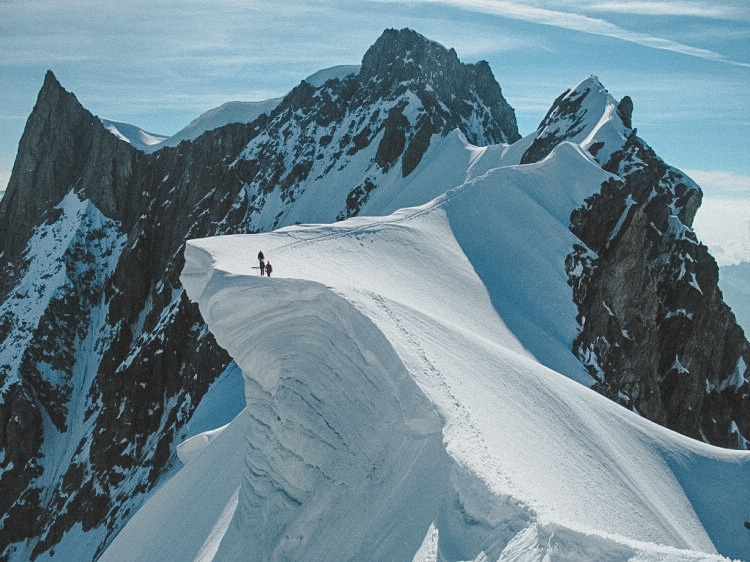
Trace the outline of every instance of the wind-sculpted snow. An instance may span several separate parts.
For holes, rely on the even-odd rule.
[[[180,546],[182,539],[168,530],[143,532],[155,518],[175,530],[201,528],[189,541],[211,560],[252,559],[367,560],[542,560],[546,555],[579,560],[719,560],[715,550],[737,557],[750,552],[750,537],[743,525],[750,457],[746,452],[720,450],[679,436],[638,416],[539,363],[526,351],[488,301],[509,271],[478,260],[489,239],[499,246],[510,242],[502,220],[471,232],[472,208],[492,208],[505,220],[518,213],[521,195],[535,203],[529,212],[557,214],[543,182],[500,183],[497,171],[470,182],[430,204],[382,218],[359,218],[332,225],[290,227],[270,234],[223,237],[188,242],[182,280],[220,344],[234,357],[244,373],[247,409],[155,496],[117,538],[103,559],[113,559],[143,543],[142,557],[159,558],[165,545]],[[213,470],[225,469],[216,452],[242,423],[242,437],[230,438],[243,452],[235,461],[242,480],[214,483]],[[189,490],[223,489],[217,509],[204,516]],[[253,256],[262,248],[275,267],[272,279],[258,277]],[[514,306],[539,319],[538,331],[553,335],[557,328],[543,323],[520,293]],[[531,260],[519,283],[530,282],[539,274]],[[551,159],[572,157],[570,147]],[[518,250],[525,256],[536,240]]]
[[[528,509],[513,502],[488,502],[486,487],[451,458],[444,449],[440,415],[415,384],[388,340],[365,315],[321,283],[292,279],[266,279],[207,271],[208,278],[190,262],[183,277],[189,290],[201,293],[200,309],[244,372],[247,409],[171,482],[132,523],[142,533],[140,521],[175,501],[171,491],[190,489],[185,482],[204,474],[207,455],[214,458],[229,439],[244,452],[220,459],[238,472],[229,475],[232,485],[223,486],[215,515],[232,513],[231,524],[223,525],[221,536],[206,535],[204,507],[168,515],[167,524],[201,538],[188,544],[161,544],[159,558],[192,559],[199,553],[214,553],[217,560],[307,559],[312,560],[408,560],[415,554],[429,526],[437,521],[443,531],[445,548],[454,558],[471,559],[483,548],[497,555],[510,537],[507,529],[489,524],[488,518],[501,518],[522,526],[529,519]],[[155,551],[132,552],[127,541],[129,526],[102,559],[154,559]],[[199,263],[207,256],[189,250]]]
[[[359,74],[343,68],[311,77],[250,123],[228,125],[148,155],[115,138],[48,73],[20,146],[17,165],[2,203],[3,335],[8,368],[0,366],[0,446],[0,514],[0,560],[97,559],[121,529],[105,560],[361,559],[402,560],[716,560],[715,552],[748,558],[748,453],[720,452],[660,429],[584,388],[592,384],[646,417],[690,429],[700,417],[709,432],[687,434],[730,446],[747,446],[749,344],[721,305],[714,271],[689,227],[701,197],[698,186],[660,160],[632,129],[632,100],[615,101],[593,76],[558,98],[537,132],[519,141],[514,116],[485,62],[466,66],[451,52],[409,30],[387,30],[365,56]],[[74,237],[55,237],[60,201],[73,186],[68,202],[89,200]],[[258,277],[253,255],[262,248],[276,269],[272,279]],[[238,119],[231,105],[225,107],[198,128]],[[622,351],[645,366],[622,370],[610,359]],[[637,398],[667,396],[666,418]],[[212,235],[271,231],[275,234],[191,241]],[[695,360],[711,353],[713,363],[703,370]],[[68,256],[64,270],[44,266]]]

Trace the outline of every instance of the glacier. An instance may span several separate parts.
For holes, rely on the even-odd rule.
[[[743,525],[749,498],[750,453],[716,448],[674,433],[622,408],[548,365],[565,369],[574,330],[565,307],[571,307],[565,276],[550,275],[548,262],[569,249],[567,216],[600,183],[603,172],[577,144],[563,143],[538,164],[492,166],[422,206],[404,208],[384,217],[355,217],[339,223],[289,226],[270,233],[225,236],[188,241],[181,281],[214,335],[241,368],[246,406],[228,425],[192,438],[183,466],[129,521],[100,560],[514,560],[718,560],[750,553],[750,534]],[[274,265],[273,278],[260,277],[253,257],[260,248]],[[467,144],[444,165],[476,163],[477,151]],[[560,185],[569,181],[568,199],[560,197]],[[542,341],[533,351],[521,342]],[[488,244],[501,259],[488,259]],[[541,223],[550,229],[534,233]]]

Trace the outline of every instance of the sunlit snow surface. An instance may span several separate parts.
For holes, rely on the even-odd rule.
[[[575,312],[560,264],[574,240],[568,229],[569,212],[600,184],[604,174],[576,145],[564,144],[539,164],[487,169],[433,202],[379,218],[361,217],[330,225],[295,226],[266,234],[229,236],[188,242],[182,282],[219,342],[242,369],[247,407],[226,428],[194,438],[181,449],[186,465],[137,513],[104,554],[101,560],[521,560],[719,560],[721,556],[748,557],[750,533],[743,525],[750,516],[750,453],[713,448],[656,426],[573,381],[587,377],[568,351],[575,333]],[[273,278],[259,277],[255,256],[261,248],[274,267]],[[490,156],[482,152],[471,159],[473,166]]]

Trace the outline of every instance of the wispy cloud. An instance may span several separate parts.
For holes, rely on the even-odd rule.
[[[539,2],[535,6],[511,0],[426,0],[459,8],[474,11],[592,34],[610,37],[652,48],[674,52],[698,58],[750,68],[750,63],[733,60],[712,50],[691,46],[666,38],[623,28],[599,17],[593,17],[581,12],[588,10],[615,11],[615,3],[566,3],[573,11],[566,11],[544,5],[559,6],[561,3]],[[684,2],[634,2],[631,13],[658,15],[687,15],[691,4]],[[703,5],[693,8],[694,13],[711,14],[711,18],[718,18],[720,13],[729,20],[731,11],[711,10]],[[631,3],[626,2],[618,12],[626,12]]]
[[[750,10],[746,1],[734,2],[726,0],[720,3],[713,1],[666,1],[658,0],[650,1],[646,0],[640,1],[631,0],[627,2],[584,2],[579,5],[588,11],[622,13],[626,14],[656,16],[685,16],[725,20],[750,19]]]
[[[699,239],[705,244],[720,266],[732,265],[750,261],[750,217],[750,200],[740,201],[725,199],[708,199],[703,202],[694,219],[693,228]]]
[[[686,170],[685,173],[698,183],[707,193],[715,192],[744,194],[750,203],[750,176],[726,171],[714,171]]]
[[[724,171],[712,171],[686,170],[686,173],[700,185],[704,193],[704,199],[695,217],[693,227],[700,240],[705,244],[720,266],[731,265],[750,261],[750,176]]]

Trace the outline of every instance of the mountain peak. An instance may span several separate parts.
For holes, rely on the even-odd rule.
[[[580,143],[583,148],[591,153],[601,165],[605,164],[613,151],[619,149],[632,131],[631,126],[632,100],[626,96],[618,108],[618,103],[601,83],[596,75],[591,75],[573,88],[565,91],[557,98],[537,129],[533,143],[529,146],[520,162],[525,164],[540,161],[551,153],[555,146],[565,141]]]
[[[54,87],[62,89],[62,87],[51,69],[48,69],[45,75],[42,90]]]
[[[470,142],[481,145],[515,141],[520,138],[514,111],[504,98],[487,62],[481,61],[475,64],[465,64],[460,61],[454,49],[449,49],[405,27],[401,30],[387,29],[364,55],[358,80],[376,97],[398,95],[409,89],[413,90],[426,106],[444,105],[461,118],[470,120],[471,107],[482,107],[490,117],[486,122],[494,121],[499,126],[489,127],[481,134],[465,131]],[[454,128],[461,128],[459,122],[450,121],[443,135]]]
[[[454,50],[450,50],[410,29],[406,28],[401,30],[387,29],[365,54],[362,60],[362,66],[360,74],[364,80],[387,77],[394,81],[410,80],[427,78],[429,70],[436,68],[450,69],[461,64]]]
[[[98,119],[82,106],[74,94],[64,89],[52,71],[47,70],[33,110],[27,121],[19,146],[18,153],[6,194],[0,207],[0,231],[8,256],[18,256],[22,251],[30,231],[46,210],[57,205],[71,188],[85,191],[107,216],[120,218],[117,199],[127,199],[128,192],[117,193],[129,174],[130,146],[109,133]],[[111,165],[116,154],[125,163],[118,168]],[[98,178],[100,170],[107,170],[104,179]]]
[[[66,90],[59,81],[52,70],[47,70],[44,79],[43,84],[38,94],[37,101],[37,106],[58,112],[63,111],[76,111],[85,110],[74,94]]]

